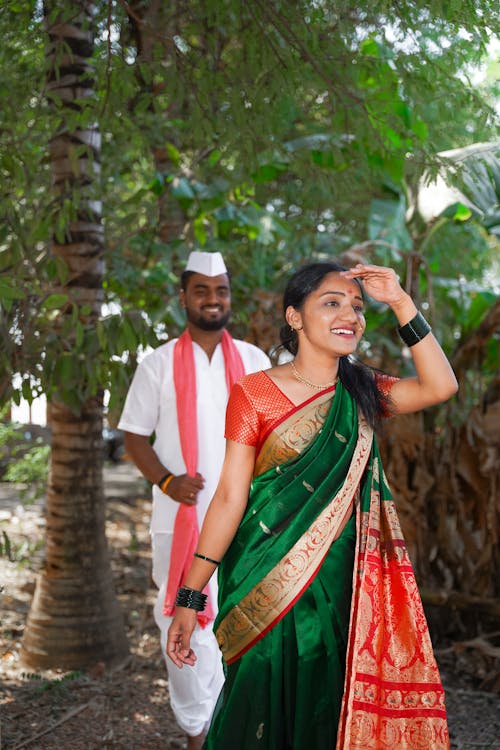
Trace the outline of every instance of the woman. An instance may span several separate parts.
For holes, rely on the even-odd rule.
[[[380,417],[413,412],[448,399],[457,391],[457,382],[444,353],[392,269],[360,264],[348,271],[333,263],[314,263],[302,268],[290,279],[283,299],[286,324],[281,333],[282,342],[295,356],[293,361],[244,378],[232,389],[226,420],[227,451],[221,478],[204,523],[194,561],[177,598],[176,615],[169,632],[167,652],[177,666],[192,665],[196,658],[189,644],[197,613],[203,606],[203,589],[221,560],[219,572],[219,613],[214,627],[226,664],[226,679],[204,747],[208,750],[311,750],[397,748],[436,750],[449,747],[444,697],[417,588],[372,430]],[[400,380],[377,374],[351,359],[365,330],[361,283],[372,298],[391,307],[398,321],[400,334],[412,353],[417,376]]]

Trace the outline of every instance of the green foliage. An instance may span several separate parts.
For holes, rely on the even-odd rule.
[[[12,540],[3,528],[0,539],[0,557],[5,557],[9,562],[14,563],[21,567],[28,565],[35,555],[43,547],[43,541],[34,542],[29,538],[24,538],[20,540]],[[2,590],[0,586],[0,591]]]
[[[495,236],[486,225],[485,217],[493,216],[498,208],[500,182],[491,179],[499,167],[489,150],[485,159],[490,168],[488,172],[470,158],[471,174],[464,167],[454,185],[466,190],[472,209],[460,202],[451,203],[433,220],[423,227],[420,217],[410,210],[404,193],[386,189],[386,197],[374,199],[371,204],[368,225],[370,237],[373,241],[371,252],[374,261],[400,268],[418,266],[417,287],[412,290],[416,299],[421,298],[435,333],[450,357],[459,343],[471,336],[497,301],[500,278],[495,272],[500,258],[499,246]],[[463,379],[467,386],[461,400],[469,407],[497,376],[500,365],[496,333],[493,329],[479,362],[474,362],[473,376]],[[400,353],[391,341],[392,315],[384,315],[380,309],[376,319],[376,332],[369,320],[366,331],[377,335],[369,353],[384,363],[400,360]],[[400,362],[398,372],[405,372],[404,363]],[[407,215],[414,216],[408,223]]]
[[[385,253],[386,258],[385,263],[391,265],[400,261],[402,253],[410,251],[413,247],[413,241],[406,225],[405,217],[407,208],[403,193],[398,200],[391,200],[379,198],[372,201],[370,211],[367,230],[369,239],[385,243],[389,252]]]
[[[6,557],[10,562],[14,562],[17,558],[13,552],[10,538],[6,532],[2,529],[2,538],[0,542],[0,556]],[[3,590],[3,586],[0,590],[4,591]]]
[[[5,345],[0,352],[0,402],[43,392],[60,397],[76,411],[85,399],[107,387],[112,393],[111,411],[118,409],[140,350],[178,332],[185,323],[177,302],[178,275],[191,248],[221,249],[232,271],[236,330],[243,334],[259,288],[281,290],[286,275],[306,258],[337,254],[369,239],[368,257],[395,266],[403,278],[410,253],[418,252],[434,275],[433,290],[448,350],[485,314],[475,295],[486,303],[484,277],[498,251],[487,238],[498,226],[497,209],[483,189],[486,179],[499,179],[487,164],[473,179],[480,215],[458,204],[432,228],[406,223],[407,184],[415,184],[423,173],[435,174],[440,164],[436,152],[491,138],[493,86],[474,87],[467,78],[482,59],[497,18],[493,4],[424,2],[320,3],[304,0],[293,4],[243,3],[225,0],[177,5],[137,3],[128,16],[126,4],[96,3],[94,95],[65,115],[67,128],[80,129],[98,121],[102,137],[102,170],[97,189],[103,203],[107,268],[102,319],[96,322],[87,308],[70,297],[71,270],[50,252],[52,238],[65,238],[79,195],[58,204],[50,190],[49,142],[63,125],[57,106],[51,106],[46,83],[46,41],[38,3],[8,0],[0,10],[5,99],[2,121],[3,144],[0,160],[3,189],[0,202],[5,220],[0,231],[0,336]],[[373,332],[385,352],[397,356],[383,326]],[[471,290],[457,292],[457,279],[463,276],[471,282]],[[421,294],[429,293],[428,275],[421,273]],[[74,4],[62,2],[56,12],[72,12]],[[20,373],[20,389],[13,394],[13,374]]]
[[[20,496],[26,502],[33,502],[39,497],[45,493],[47,480],[50,454],[50,446],[43,444],[41,440],[37,440],[37,444],[29,448],[20,457],[16,458],[16,454],[23,446],[19,446],[12,454],[13,459],[5,472],[3,479],[8,482],[20,483],[27,484],[26,488],[20,490]]]
[[[20,489],[20,495],[25,503],[32,503],[45,492],[48,478],[50,451],[50,446],[44,443],[43,439],[39,437],[32,441],[26,438],[26,427],[3,419],[0,423],[0,467],[3,481],[18,483],[26,486]]]
[[[37,688],[37,692],[42,693],[50,691],[56,695],[65,695],[69,688],[68,684],[75,680],[79,680],[84,676],[83,672],[76,670],[65,673],[61,678],[48,679],[37,673],[25,672],[21,674],[24,680],[41,682]]]

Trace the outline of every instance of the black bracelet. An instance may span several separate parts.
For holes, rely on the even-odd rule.
[[[218,565],[220,564],[220,561],[217,561],[207,556],[205,556],[196,552],[195,552],[193,556],[209,562],[213,564]]]
[[[207,599],[208,596],[199,591],[184,587],[179,588],[176,596],[175,605],[192,609],[200,612],[204,611]]]
[[[420,312],[418,312],[413,319],[403,326],[398,327],[398,332],[402,340],[408,347],[412,347],[423,339],[431,331],[431,327]]]
[[[163,483],[166,479],[172,475],[172,473],[171,472],[167,472],[157,483],[157,486],[161,488]]]

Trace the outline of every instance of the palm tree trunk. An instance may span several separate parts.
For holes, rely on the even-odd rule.
[[[120,610],[114,591],[105,532],[105,507],[102,476],[103,460],[102,428],[103,414],[102,394],[86,400],[79,410],[67,406],[56,393],[50,404],[52,438],[50,475],[47,499],[46,563],[39,576],[23,639],[21,659],[28,666],[37,668],[58,667],[71,669],[87,666],[100,661],[110,664],[122,660],[129,651]],[[60,203],[62,220],[52,248],[54,254],[63,259],[68,269],[68,277],[64,285],[53,290],[67,294],[67,306],[60,316],[59,325],[74,306],[88,306],[80,322],[90,326],[98,319],[103,296],[104,249],[100,202],[95,198],[99,172],[100,138],[97,126],[78,128],[78,114],[82,112],[89,121],[85,108],[93,105],[93,71],[90,60],[93,50],[92,21],[95,9],[92,3],[82,0],[68,4],[69,12],[55,11],[62,4],[46,3],[44,7],[49,39],[48,58],[49,62],[48,85],[52,106],[56,107],[62,124],[51,143],[50,154],[55,198]],[[63,351],[72,355],[72,342],[65,337]],[[63,207],[70,205],[73,211],[67,220],[62,216]]]
[[[40,668],[57,667],[74,669],[101,661],[112,663],[123,658],[128,651],[121,615],[114,592],[105,533],[105,508],[102,480],[103,449],[102,442],[102,402],[97,398],[84,404],[81,414],[77,415],[61,403],[53,403],[51,409],[52,443],[51,468],[47,501],[46,564],[38,579],[35,594],[29,614],[22,645],[22,660],[27,666]]]

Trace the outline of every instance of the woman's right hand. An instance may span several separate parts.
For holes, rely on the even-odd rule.
[[[166,648],[167,654],[177,667],[181,669],[184,664],[191,666],[195,664],[197,658],[190,646],[190,641],[191,635],[196,625],[197,614],[195,610],[189,608],[176,606],[174,617],[168,631]]]

